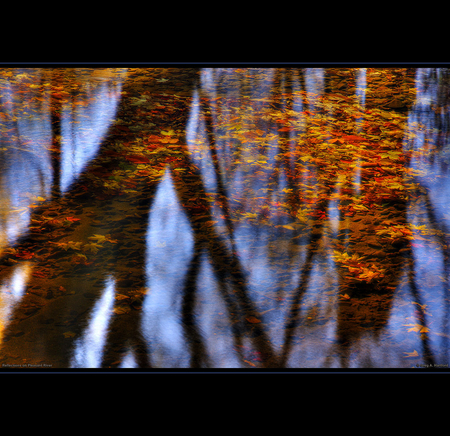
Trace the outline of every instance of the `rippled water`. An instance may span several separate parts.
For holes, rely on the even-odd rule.
[[[242,368],[292,368],[446,368],[449,360],[448,280],[449,228],[449,71],[444,68],[78,68],[4,69],[0,69],[0,350],[0,363],[4,369],[117,368]]]

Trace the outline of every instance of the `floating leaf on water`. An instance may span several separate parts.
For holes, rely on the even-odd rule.
[[[253,316],[250,316],[246,318],[247,321],[251,323],[259,323],[262,321],[257,318]]]
[[[113,309],[113,312],[118,315],[124,314],[129,312],[129,309],[127,308],[122,306],[118,306]]]
[[[421,325],[416,323],[410,323],[402,326],[410,327],[408,330],[408,332],[413,332],[426,333],[430,331],[427,327]]]
[[[402,352],[406,355],[403,357],[407,358],[414,357],[418,357],[419,355],[417,351],[415,350],[412,352]]]
[[[119,300],[129,299],[130,297],[126,295],[120,294],[116,294],[115,299],[121,301]]]

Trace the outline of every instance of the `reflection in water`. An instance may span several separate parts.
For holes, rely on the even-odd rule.
[[[101,367],[103,355],[103,351],[106,343],[109,323],[111,318],[114,301],[115,288],[113,279],[109,278],[106,282],[104,291],[101,297],[94,305],[87,327],[81,337],[75,341],[75,346],[72,360],[71,367],[76,368],[96,368]]]
[[[65,192],[87,164],[97,154],[100,144],[113,120],[120,95],[121,85],[125,76],[125,70],[108,74],[108,70],[91,70],[68,73],[62,78],[55,77],[59,85],[55,87],[51,70],[39,69],[6,69],[0,76],[0,149],[1,163],[0,187],[2,198],[0,209],[0,251],[7,246],[13,244],[28,231],[32,209],[51,197],[52,189]]]
[[[177,197],[170,171],[167,170],[159,185],[150,213],[147,241],[147,260],[146,265],[148,293],[145,298],[143,305],[143,314],[142,327],[144,336],[149,343],[152,350],[151,359],[152,366],[160,367],[171,361],[170,366],[177,367],[188,367],[189,357],[183,332],[181,313],[182,296],[181,291],[192,255],[193,242],[192,231]]]
[[[17,267],[16,267],[11,277],[3,283],[0,289],[0,344],[3,339],[3,334],[9,323],[15,307],[21,300],[25,292],[28,279],[30,274],[31,266],[29,262],[25,262]]]
[[[423,345],[443,356],[441,363],[447,363],[449,348],[449,308],[448,304],[449,290],[449,226],[450,222],[449,205],[449,166],[450,160],[449,137],[450,115],[448,111],[448,69],[418,68],[416,75],[417,100],[414,109],[408,116],[408,127],[412,135],[412,140],[404,146],[411,154],[410,167],[414,174],[417,185],[421,187],[421,196],[412,201],[408,214],[410,222],[418,228],[428,229],[417,232],[428,234],[428,244],[419,242],[412,244],[413,278],[410,285],[410,292],[414,294],[421,308],[427,309],[421,314],[425,324],[435,333],[426,338],[430,342]]]
[[[141,79],[135,91],[132,81],[122,83],[122,76],[80,78],[72,71],[74,91],[45,92],[46,77],[35,76],[40,122],[13,121],[15,83],[4,82],[2,97],[7,147],[14,144],[4,162],[2,228],[20,225],[9,216],[24,216],[23,229],[34,218],[28,205],[49,198],[59,164],[62,202],[77,201],[86,212],[80,215],[79,231],[48,243],[60,269],[45,297],[52,302],[39,319],[41,324],[55,322],[48,337],[59,337],[59,350],[72,367],[253,368],[348,368],[407,367],[418,364],[446,365],[449,357],[448,282],[449,229],[448,190],[449,144],[448,71],[440,69],[418,69],[414,76],[405,69],[205,69],[186,80],[189,97],[179,96],[180,78],[173,88],[154,89],[156,82],[164,87],[172,75],[165,70],[146,82],[135,70],[128,73]],[[21,289],[4,304],[3,325],[7,324],[15,305],[28,304],[30,297],[24,291],[30,275],[23,262],[20,276],[5,274],[2,289]],[[26,136],[54,144],[35,162],[23,156],[33,142],[22,139]],[[16,161],[28,166],[31,176],[11,186]],[[55,165],[55,123],[61,131],[61,160]],[[13,239],[4,229],[2,247],[10,247],[21,231],[18,227]],[[104,158],[104,167],[88,165],[97,155]],[[28,251],[20,247],[10,253],[26,259]],[[56,98],[61,114],[47,114]],[[37,268],[45,250],[34,248],[40,255],[33,259]],[[70,229],[77,217],[71,216],[62,225]],[[29,293],[40,296],[44,293],[35,284]],[[91,185],[74,188],[86,176]],[[46,275],[35,267],[34,279]]]
[[[76,95],[62,102],[61,113],[61,184],[60,188],[62,193],[66,192],[86,166],[91,159],[95,157],[108,130],[114,120],[123,82],[125,76],[124,72],[120,75],[97,74],[87,79],[80,74],[76,74],[73,80],[77,85]]]
[[[50,154],[48,149],[51,142],[51,134],[48,92],[42,91],[38,89],[43,78],[41,74],[31,75],[25,70],[14,70],[15,76],[11,74],[0,74],[0,128],[1,132],[0,143],[1,168],[0,177],[0,188],[2,196],[0,207],[0,253],[7,245],[15,243],[20,234],[26,230],[29,224],[31,211],[28,207],[39,200],[48,197],[50,193],[52,180],[52,170],[50,162]],[[24,91],[26,83],[31,85]]]

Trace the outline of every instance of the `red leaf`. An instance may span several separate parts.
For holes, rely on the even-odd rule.
[[[27,251],[21,251],[23,252],[16,253],[15,256],[22,259],[31,259],[34,255],[35,254]]]
[[[79,219],[81,218],[70,217],[66,217],[66,219],[72,222],[77,221],[81,220]]]
[[[43,272],[39,271],[36,271],[31,274],[35,277],[42,278],[46,278],[47,276],[47,274]]]
[[[346,135],[342,137],[344,139],[351,142],[354,141],[368,141],[368,139],[360,136],[354,135]]]
[[[149,163],[149,159],[147,157],[141,156],[136,156],[128,155],[130,156],[126,156],[126,159],[131,162],[135,163],[139,163],[143,164],[145,163]]]
[[[262,321],[257,318],[253,316],[250,316],[246,318],[247,321],[251,323],[259,323]]]

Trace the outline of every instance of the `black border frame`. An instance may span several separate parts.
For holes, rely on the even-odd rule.
[[[163,68],[177,67],[230,68],[239,67],[256,68],[260,67],[273,68],[323,68],[328,67],[357,68],[368,67],[389,68],[412,67],[410,68],[428,67],[441,68],[450,67],[450,61],[431,61],[347,60],[325,60],[321,59],[300,61],[296,60],[280,60],[264,61],[252,60],[191,60],[173,60],[167,59],[151,60],[139,60],[135,58],[134,60],[69,60],[0,60],[0,68],[104,68],[112,67],[117,68],[123,67],[138,68],[148,67]],[[166,368],[138,368],[134,369],[84,368],[32,369],[0,368],[0,376],[16,374],[27,375],[62,374],[66,375],[73,374],[100,375],[104,374],[175,375],[197,374],[212,375],[228,374],[239,375],[283,375],[362,374],[366,375],[375,374],[387,374],[391,375],[406,374],[450,374],[450,368],[422,368],[413,366],[409,368],[284,368],[280,369],[260,368],[249,369],[235,368],[216,368],[206,369],[178,368],[174,369]]]

